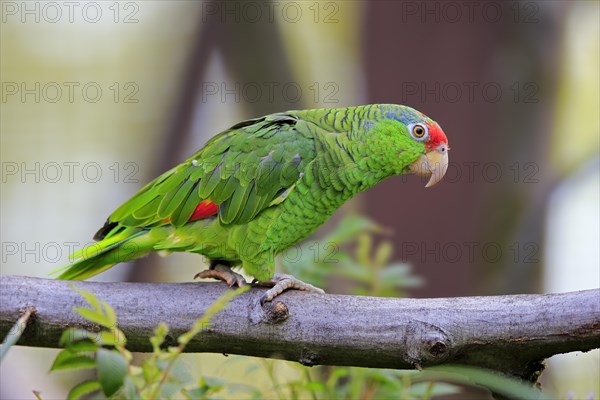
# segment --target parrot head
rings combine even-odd
[[[368,126],[366,142],[373,152],[380,155],[383,163],[380,167],[386,170],[388,174],[396,175],[410,173],[420,176],[431,176],[425,187],[431,187],[443,179],[448,167],[448,139],[439,124],[422,113],[407,106],[393,105],[385,105],[382,113],[384,117]]]

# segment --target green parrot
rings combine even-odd
[[[406,106],[386,104],[375,104],[356,107],[291,111],[273,114],[239,123],[212,138],[204,147],[181,164],[167,171],[149,183],[112,213],[93,238],[98,242],[71,255],[74,262],[53,272],[61,272],[57,279],[86,279],[102,272],[120,262],[136,259],[154,251],[201,253],[211,261],[209,269],[198,274],[194,278],[215,278],[240,287],[246,284],[243,277],[230,269],[240,266],[260,284],[270,287],[260,301],[270,301],[285,290],[291,288],[322,293],[321,289],[300,281],[290,275],[275,273],[275,255],[305,238],[319,227],[347,200],[390,176],[408,173],[431,176],[426,187],[432,186],[443,178],[448,165],[448,139],[438,124],[420,112]]]

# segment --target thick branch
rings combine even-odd
[[[400,299],[334,295],[320,295],[291,291],[285,293],[263,308],[258,301],[264,289],[254,288],[249,292],[237,297],[228,308],[214,317],[211,324],[186,346],[186,351],[225,353],[289,359],[308,365],[319,364],[395,368],[410,368],[446,363],[457,363],[482,366],[532,380],[540,370],[542,360],[555,354],[576,351],[586,351],[600,347],[600,289],[560,294],[426,299]],[[114,307],[119,319],[119,327],[127,336],[129,350],[142,352],[151,350],[149,339],[155,326],[163,320],[172,329],[167,339],[174,345],[177,336],[188,329],[227,288],[223,283],[115,283],[75,282],[76,287],[91,291]],[[84,305],[82,298],[69,288],[70,282],[15,276],[1,276],[0,335],[6,335],[26,306],[34,306],[37,311],[20,340],[21,345],[58,348],[58,339],[65,328],[75,326],[93,327],[73,312],[71,307]]]

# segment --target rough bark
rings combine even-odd
[[[227,308],[215,316],[209,326],[188,344],[186,352],[207,352],[283,358],[307,365],[321,364],[405,369],[447,363],[455,363],[484,367],[534,381],[543,368],[541,362],[554,354],[577,351],[586,351],[600,347],[600,289],[556,294],[424,299],[405,299],[334,295],[318,295],[290,290],[262,308],[259,301],[264,289],[254,288],[234,299]],[[119,327],[127,336],[127,347],[133,351],[143,352],[151,350],[149,339],[155,326],[163,320],[171,329],[168,341],[173,345],[178,335],[187,330],[227,288],[223,283],[127,283],[69,282],[18,276],[1,276],[0,334],[5,337],[18,318],[20,310],[32,305],[37,311],[17,344],[29,346],[58,347],[58,339],[65,328],[74,326],[95,327],[78,316],[71,309],[86,303],[69,285],[91,291],[114,307],[119,319]]]

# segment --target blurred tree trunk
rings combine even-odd
[[[394,178],[366,193],[371,216],[394,229],[396,256],[416,266],[417,273],[425,277],[426,287],[412,293],[418,296],[452,296],[469,294],[522,293],[537,291],[541,267],[543,214],[545,199],[552,182],[547,166],[546,154],[548,122],[545,118],[553,105],[548,100],[556,90],[553,81],[558,53],[558,27],[552,13],[559,5],[537,3],[534,15],[519,2],[494,3],[503,13],[496,23],[482,13],[482,7],[476,7],[472,17],[463,7],[461,17],[456,22],[443,3],[368,2],[367,9],[364,49],[370,102],[390,102],[407,104],[423,112],[439,122],[449,138],[451,164],[445,181],[425,191],[423,182],[415,178]]]

